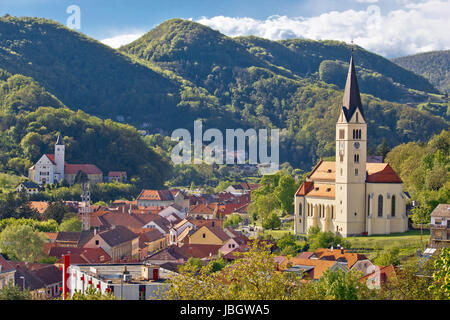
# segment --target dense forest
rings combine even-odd
[[[1,85],[0,98],[2,114],[0,133],[6,151],[3,155],[2,165],[11,168],[10,159],[20,157],[12,151],[15,144],[28,145],[21,140],[33,132],[41,136],[32,141],[37,143],[35,151],[20,149],[26,160],[35,161],[36,154],[50,149],[56,130],[62,130],[66,142],[71,144],[68,161],[93,162],[104,171],[130,165],[133,174],[141,173],[145,157],[135,163],[136,151],[125,149],[142,144],[135,129],[126,125],[122,127],[106,118],[125,122],[138,128],[170,135],[171,130],[182,127],[192,130],[194,119],[204,120],[204,128],[280,128],[280,161],[290,163],[293,167],[308,170],[319,158],[334,155],[335,124],[342,99],[342,88],[350,53],[350,46],[342,42],[301,40],[271,41],[253,37],[229,38],[201,24],[179,19],[168,20],[131,44],[115,50],[55,22],[43,19],[5,16],[0,19],[0,68],[5,69],[0,74]],[[369,148],[376,149],[385,136],[390,147],[411,141],[426,141],[434,134],[448,127],[448,122],[441,109],[419,108],[417,104],[428,99],[436,90],[426,79],[398,66],[386,59],[355,46],[354,54],[362,90],[363,105],[369,121]],[[78,131],[69,125],[65,128],[48,122],[46,112],[54,116],[89,122]],[[119,144],[116,133],[126,128],[135,143]],[[107,159],[111,153],[119,157],[114,166]],[[155,161],[150,160],[150,166],[156,166]],[[38,110],[40,106],[52,108]],[[73,111],[61,110],[65,106]],[[153,147],[147,140],[146,147]]]
[[[71,163],[92,163],[98,166],[106,175],[108,171],[126,170],[128,174],[137,184],[156,187],[162,186],[172,170],[167,159],[163,158],[148,145],[143,140],[137,130],[132,126],[115,122],[109,119],[105,120],[89,115],[80,110],[76,112],[69,109],[59,100],[40,86],[32,78],[19,75],[13,75],[0,70],[0,169],[11,171],[18,175],[27,175],[27,169],[45,153],[53,153],[57,134],[61,131],[66,148],[66,162]]]
[[[443,50],[441,51],[435,51],[423,53],[402,57],[392,59],[393,62],[406,69],[414,72],[419,75],[421,75],[428,79],[432,84],[442,92],[450,93],[450,50]]]

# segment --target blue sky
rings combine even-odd
[[[0,16],[7,13],[16,16],[29,16],[49,18],[65,25],[69,14],[65,11],[70,4],[80,6],[81,16],[81,27],[79,31],[114,47],[130,42],[167,19],[176,18],[191,19],[209,26],[230,36],[245,35],[255,35],[275,40],[292,37],[302,37],[314,39],[335,39],[349,42],[353,38],[355,43],[367,49],[389,57],[441,49],[449,49],[448,25],[447,20],[450,15],[449,0],[259,0],[229,0],[225,1],[207,0],[71,0],[0,0]]]

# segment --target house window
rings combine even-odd
[[[95,240],[95,245],[99,245],[99,240]]]
[[[368,210],[367,211],[368,217],[370,214],[370,194],[367,199],[367,206]]]
[[[384,196],[380,195],[378,197],[378,217],[382,217],[383,215],[383,197]]]
[[[202,236],[204,238],[206,238],[206,234],[204,232]]]
[[[396,211],[395,213],[396,206],[395,199],[396,201],[395,196],[395,195],[392,196],[391,209],[391,213],[392,217],[395,217]]]
[[[344,139],[345,137],[345,131],[342,129],[340,129],[339,132],[339,139]]]

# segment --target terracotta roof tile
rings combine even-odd
[[[174,200],[172,193],[168,190],[149,190],[146,189],[142,190],[137,199],[140,200],[150,200],[169,201]]]

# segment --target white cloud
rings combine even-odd
[[[332,11],[318,16],[305,18],[301,17],[291,18],[284,16],[271,16],[264,20],[258,20],[246,17],[240,18],[218,16],[210,18],[203,17],[197,21],[230,36],[253,35],[274,40],[296,37],[300,37],[318,40],[331,39],[349,42],[353,39],[355,43],[369,50],[388,57],[393,57],[434,50],[450,49],[450,38],[448,34],[449,26],[448,20],[450,16],[450,5],[448,0],[428,0],[420,3],[407,3],[400,9],[391,11],[384,15],[380,14],[380,8],[376,5],[371,5],[365,10]]]
[[[356,0],[357,2],[362,3],[376,3],[380,0]]]
[[[123,45],[130,43],[142,36],[145,32],[144,32],[139,33],[123,34],[108,38],[101,40],[102,43],[108,45],[113,48],[118,48]]]

